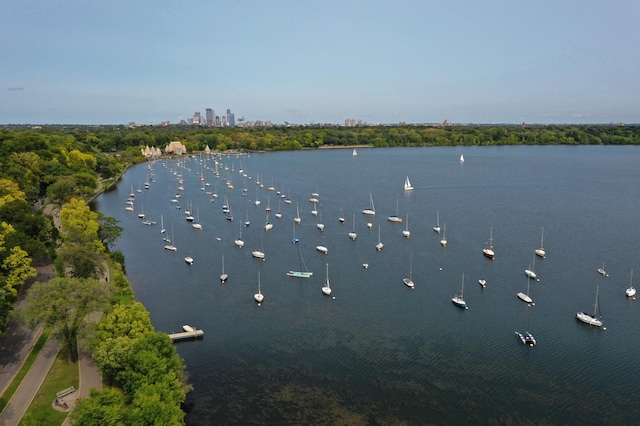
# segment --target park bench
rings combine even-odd
[[[67,388],[58,392],[56,394],[58,398],[61,398],[74,392],[75,392],[75,390],[74,386],[71,386]]]

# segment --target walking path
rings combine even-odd
[[[37,359],[31,367],[11,399],[0,415],[0,426],[12,426],[18,423],[26,411],[45,378],[48,372],[55,360],[60,348],[59,342],[53,338],[49,338],[45,344]]]
[[[60,344],[54,338],[49,338],[14,394],[0,414],[0,426],[13,426],[17,424],[25,413],[48,373],[55,360],[60,349]],[[42,326],[33,332],[21,326],[17,320],[12,319],[9,324],[7,336],[0,338],[0,394],[2,394],[11,383],[31,352],[42,331]],[[102,377],[88,350],[81,347],[79,341],[79,389],[65,397],[68,408],[53,405],[55,395],[51,395],[53,408],[65,411],[71,411],[77,399],[88,398],[91,388],[102,389]],[[37,281],[43,282],[55,277],[55,271],[51,264],[44,267],[39,267]],[[45,214],[53,216],[55,226],[60,229],[59,209],[55,209],[48,204],[45,208]],[[101,281],[107,282],[109,278],[108,266]],[[88,321],[98,321],[100,316],[89,315]],[[63,425],[71,426],[68,416]],[[15,309],[20,309],[22,301]]]

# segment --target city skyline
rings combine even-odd
[[[4,2],[0,22],[0,54],[5,65],[0,76],[0,124],[122,124],[188,120],[193,111],[201,111],[206,121],[206,108],[221,106],[218,117],[229,108],[248,121],[267,121],[277,124],[345,123],[350,118],[373,124],[422,123],[522,123],[557,124],[640,123],[639,28],[635,22],[640,6],[628,1],[586,3],[577,1],[504,2],[491,0],[482,3],[406,0],[390,3],[377,0],[326,1],[319,3],[250,0],[241,5],[200,4],[197,11],[178,2],[83,2],[70,4],[61,0],[35,0],[31,2]]]

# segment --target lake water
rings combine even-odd
[[[187,396],[187,424],[442,424],[461,423],[633,424],[640,417],[640,369],[639,302],[625,297],[632,268],[640,274],[640,148],[623,146],[475,147],[359,149],[357,158],[344,149],[223,156],[216,180],[212,158],[156,161],[151,172],[144,163],[129,170],[115,189],[97,198],[94,208],[121,221],[124,232],[116,247],[126,255],[126,271],[138,299],[148,308],[156,331],[177,332],[185,323],[205,330],[203,340],[176,343],[194,388]],[[289,278],[285,272],[299,268],[297,246],[291,243],[297,204],[303,223],[294,227],[303,259],[314,275],[308,279]],[[593,313],[598,288],[605,330],[587,326],[574,318],[578,310]],[[524,270],[531,265],[540,281],[531,281],[529,293],[536,305],[529,308],[515,294],[528,288]],[[533,348],[524,346],[513,332],[530,329],[539,343]],[[165,251],[160,228],[161,216],[168,234],[179,252]],[[450,298],[461,291],[463,273],[467,311],[453,305]],[[204,227],[195,231],[183,212],[189,205]],[[446,224],[447,247],[433,230],[438,212],[441,228]],[[184,181],[179,210],[170,201],[177,192],[179,173]],[[333,297],[321,294],[327,262]],[[125,202],[132,188],[136,192],[135,212],[125,211]],[[265,300],[259,307],[252,298],[258,285],[258,271]],[[492,232],[495,260],[481,255]],[[534,258],[534,250],[540,246],[543,227],[546,259]],[[226,220],[221,208],[226,195],[235,221]],[[311,215],[310,196],[319,193],[318,216]],[[273,230],[265,232],[266,206],[270,205]],[[262,245],[267,259],[262,263],[250,253]],[[362,215],[372,196],[376,217]],[[145,226],[137,216],[141,210],[157,225]],[[401,280],[411,274],[416,289],[408,289]],[[281,191],[293,202],[286,205],[270,187]],[[406,175],[412,180],[414,191],[402,190]],[[241,249],[233,244],[241,231],[246,245]],[[228,282],[220,284],[223,255]],[[397,213],[405,223],[391,223],[386,218]],[[325,243],[329,254],[318,253],[314,246]],[[383,250],[375,251],[379,229]],[[188,253],[195,259],[191,267],[183,260]],[[349,240],[355,217],[356,241]],[[477,284],[481,275],[487,279],[486,289]],[[226,179],[230,177],[235,189],[227,190]],[[604,264],[608,278],[596,272]],[[155,180],[147,190],[142,185],[151,178]],[[401,235],[408,225],[410,239]],[[203,171],[208,187],[198,176]],[[324,233],[315,227],[322,220]]]

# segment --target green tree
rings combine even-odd
[[[91,388],[89,397],[78,401],[70,415],[73,424],[80,426],[110,426],[125,425],[124,419],[127,409],[122,393],[118,389],[108,388],[101,391]]]
[[[47,282],[36,282],[27,292],[25,308],[20,310],[21,316],[31,328],[39,324],[44,324],[52,327],[56,336],[67,345],[70,363],[74,353],[73,349],[76,341],[77,334],[87,314],[96,311],[103,312],[109,306],[109,290],[107,285],[95,279],[63,278],[55,278]]]
[[[99,218],[100,226],[98,232],[99,239],[109,248],[115,244],[122,234],[123,228],[117,225],[120,221],[112,217],[107,216],[99,212]]]
[[[1,266],[8,272],[6,276],[6,287],[15,297],[17,295],[19,287],[25,283],[27,279],[37,276],[37,271],[31,265],[31,260],[29,257],[27,252],[16,246],[11,249],[10,254],[5,260]]]

